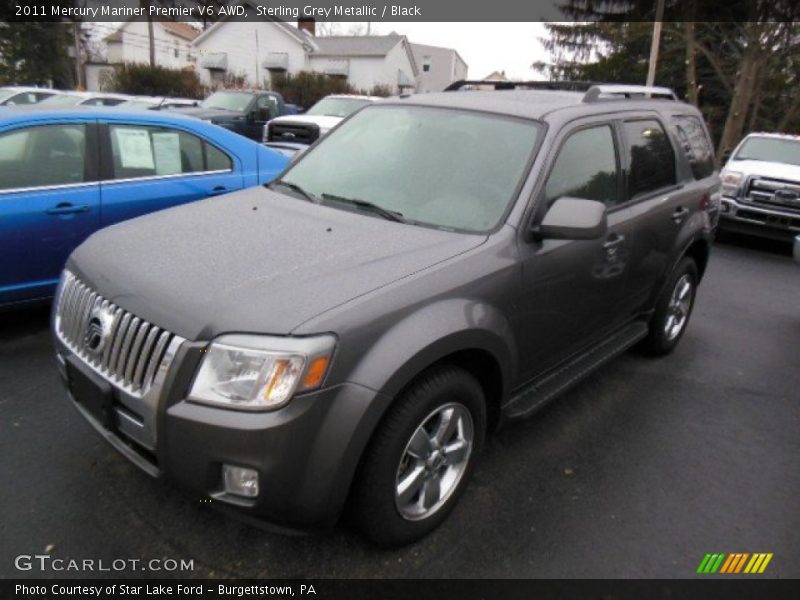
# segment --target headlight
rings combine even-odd
[[[188,398],[197,402],[247,410],[273,410],[286,405],[296,393],[316,389],[322,385],[335,347],[335,338],[329,335],[307,338],[287,338],[234,334],[219,337],[209,345],[196,375]]]
[[[743,177],[742,173],[730,171],[723,171],[721,175],[722,195],[736,197],[738,194]]]

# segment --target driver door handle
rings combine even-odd
[[[74,205],[65,201],[64,203],[60,203],[54,207],[46,210],[46,214],[53,215],[63,215],[87,212],[91,209],[88,205]]]

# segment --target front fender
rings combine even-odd
[[[384,332],[364,352],[344,379],[377,392],[361,410],[355,410],[351,416],[357,420],[337,476],[338,488],[331,496],[331,502],[343,503],[363,452],[380,421],[399,393],[423,370],[451,354],[466,350],[480,350],[491,355],[500,368],[503,394],[507,394],[517,367],[517,352],[510,324],[498,309],[482,301],[471,299],[449,299],[423,307],[404,317]]]
[[[441,301],[424,307],[405,317],[383,333],[363,355],[346,380],[374,389],[389,397],[394,397],[418,374],[427,367],[453,353],[465,350],[481,350],[493,356],[501,370],[504,390],[508,390],[517,366],[516,345],[509,322],[497,308],[481,300],[456,298]]]

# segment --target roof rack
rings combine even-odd
[[[678,100],[677,96],[671,88],[661,87],[630,85],[594,85],[590,87],[584,96],[583,102],[586,103],[617,99],[613,96],[622,96],[625,98],[642,97],[653,98],[662,98],[672,100]]]
[[[600,85],[592,82],[568,81],[532,81],[480,80],[458,80],[446,87],[444,91],[457,91],[471,86],[492,87],[496,90],[510,90],[517,89],[540,90],[574,91],[585,92],[594,87]]]

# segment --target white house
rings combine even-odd
[[[87,91],[97,91],[102,89],[105,74],[113,71],[114,65],[124,63],[149,63],[150,58],[148,26],[147,22],[130,20],[122,24],[120,28],[104,38],[107,50],[105,62],[87,62],[85,66]],[[184,22],[153,22],[153,33],[156,65],[178,68],[185,68],[196,64],[197,56],[192,43],[200,34],[200,30]]]
[[[377,85],[387,86],[392,92],[415,89],[418,72],[410,44],[405,36],[394,34],[383,36],[315,36],[315,25],[313,21],[300,21],[297,26],[277,20],[225,20],[215,23],[193,41],[198,57],[197,65],[199,77],[206,84],[223,83],[227,77],[245,76],[250,86],[269,88],[271,73],[296,73],[303,70],[311,70],[345,78],[358,90],[369,90]]]
[[[411,48],[420,73],[417,82],[417,92],[421,93],[428,92],[439,92],[455,81],[467,79],[468,67],[466,63],[456,50],[448,48],[412,43]]]
[[[309,65],[311,70],[346,77],[352,86],[360,90],[368,91],[376,85],[387,87],[394,93],[415,90],[418,70],[410,44],[406,37],[395,33],[383,36],[327,36],[315,38],[316,50],[309,55]]]
[[[174,68],[182,68],[197,61],[192,43],[202,32],[187,23],[166,21],[163,22],[153,22],[155,61],[157,65]],[[148,22],[131,20],[126,22],[117,30],[105,38],[107,46],[107,62],[111,64],[128,63],[148,63],[150,58],[149,49]]]

